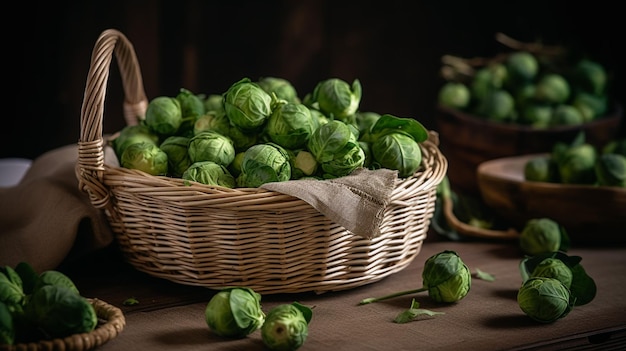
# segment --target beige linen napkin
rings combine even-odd
[[[354,171],[350,175],[339,178],[327,180],[297,180],[286,182],[265,183],[262,188],[290,195],[302,199],[334,222],[342,226],[352,233],[367,238],[374,238],[380,236],[380,224],[383,218],[384,210],[388,203],[397,178],[397,171],[387,169],[369,170],[365,168],[361,168]]]
[[[12,187],[0,188],[0,266],[9,265],[13,267],[20,261],[27,261],[38,271],[53,269],[59,266],[63,261],[78,258],[97,249],[105,247],[113,241],[113,234],[103,213],[92,206],[87,195],[78,189],[78,181],[75,174],[75,167],[78,155],[78,145],[70,145],[49,151],[35,159],[20,183]]]

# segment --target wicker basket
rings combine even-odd
[[[99,320],[97,327],[92,331],[88,333],[74,334],[67,337],[49,340],[11,345],[0,345],[0,351],[84,351],[94,349],[104,344],[121,333],[125,326],[125,317],[120,309],[101,300],[97,299],[88,299],[93,306],[95,310]]]
[[[103,108],[110,63],[115,52],[126,97],[124,110],[127,123],[135,123],[147,106],[140,70],[132,45],[121,32],[109,29],[103,32],[97,41],[94,49],[82,108],[79,159],[76,170],[80,188],[88,194],[93,205],[104,210],[126,259],[138,270],[178,283],[218,289],[228,286],[247,286],[265,294],[314,291],[318,293],[348,289],[377,281],[406,267],[418,254],[426,237],[436,200],[436,188],[447,172],[447,161],[438,148],[437,134],[432,131],[430,139],[422,143],[423,165],[413,176],[398,180],[384,213],[380,236],[370,240],[356,235],[330,220],[303,200],[284,194],[256,188],[237,188],[233,189],[195,184],[186,187],[181,179],[149,175],[140,171],[112,166],[104,163]]]

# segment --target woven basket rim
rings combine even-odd
[[[41,350],[52,351],[82,351],[94,349],[104,344],[115,337],[123,331],[126,323],[124,314],[120,309],[106,302],[96,298],[87,298],[94,308],[99,319],[98,324],[94,330],[88,333],[73,334],[64,338],[60,338],[36,342],[22,343],[11,345],[0,345],[2,351],[37,351]]]

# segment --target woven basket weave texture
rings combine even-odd
[[[102,133],[103,108],[110,65],[114,55],[117,59],[125,94],[124,114],[128,124],[136,123],[137,117],[143,115],[147,104],[139,67],[132,44],[121,32],[110,28],[102,33],[94,47],[81,114],[81,134],[79,142],[79,159],[76,170],[80,188],[88,194],[93,205],[104,210],[126,259],[137,269],[153,276],[184,284],[219,289],[229,286],[247,286],[265,294],[313,291],[318,293],[348,289],[377,281],[406,267],[419,253],[428,230],[436,199],[436,188],[447,172],[447,161],[438,148],[437,134],[432,131],[430,139],[422,143],[423,165],[413,176],[397,180],[381,224],[381,235],[373,239],[366,239],[351,233],[341,226],[331,221],[302,199],[264,189],[212,187],[200,184],[185,186],[182,179],[148,175],[140,171],[104,164],[105,140]]]

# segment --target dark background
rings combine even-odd
[[[624,103],[624,56],[621,35],[624,17],[615,2],[595,1],[576,5],[568,1],[404,1],[390,0],[379,2],[323,0],[157,1],[113,1],[47,1],[21,2],[15,12],[5,11],[5,21],[10,20],[16,25],[5,32],[4,54],[5,62],[5,103],[9,108],[3,118],[0,157],[35,157],[53,148],[78,142],[80,126],[80,111],[93,44],[104,29],[113,28],[121,30],[134,45],[141,67],[147,96],[175,95],[182,86],[196,93],[224,93],[232,83],[244,77],[278,76],[290,80],[302,96],[311,91],[319,80],[338,77],[350,82],[359,78],[363,87],[361,109],[417,119],[430,129],[436,129],[436,96],[442,81],[440,74],[441,56],[447,53],[462,57],[489,57],[505,49],[495,38],[495,32],[501,32],[521,41],[563,45],[601,62],[610,71],[615,99]],[[104,132],[111,133],[123,128],[122,104],[123,92],[116,64],[111,67],[105,107]]]

